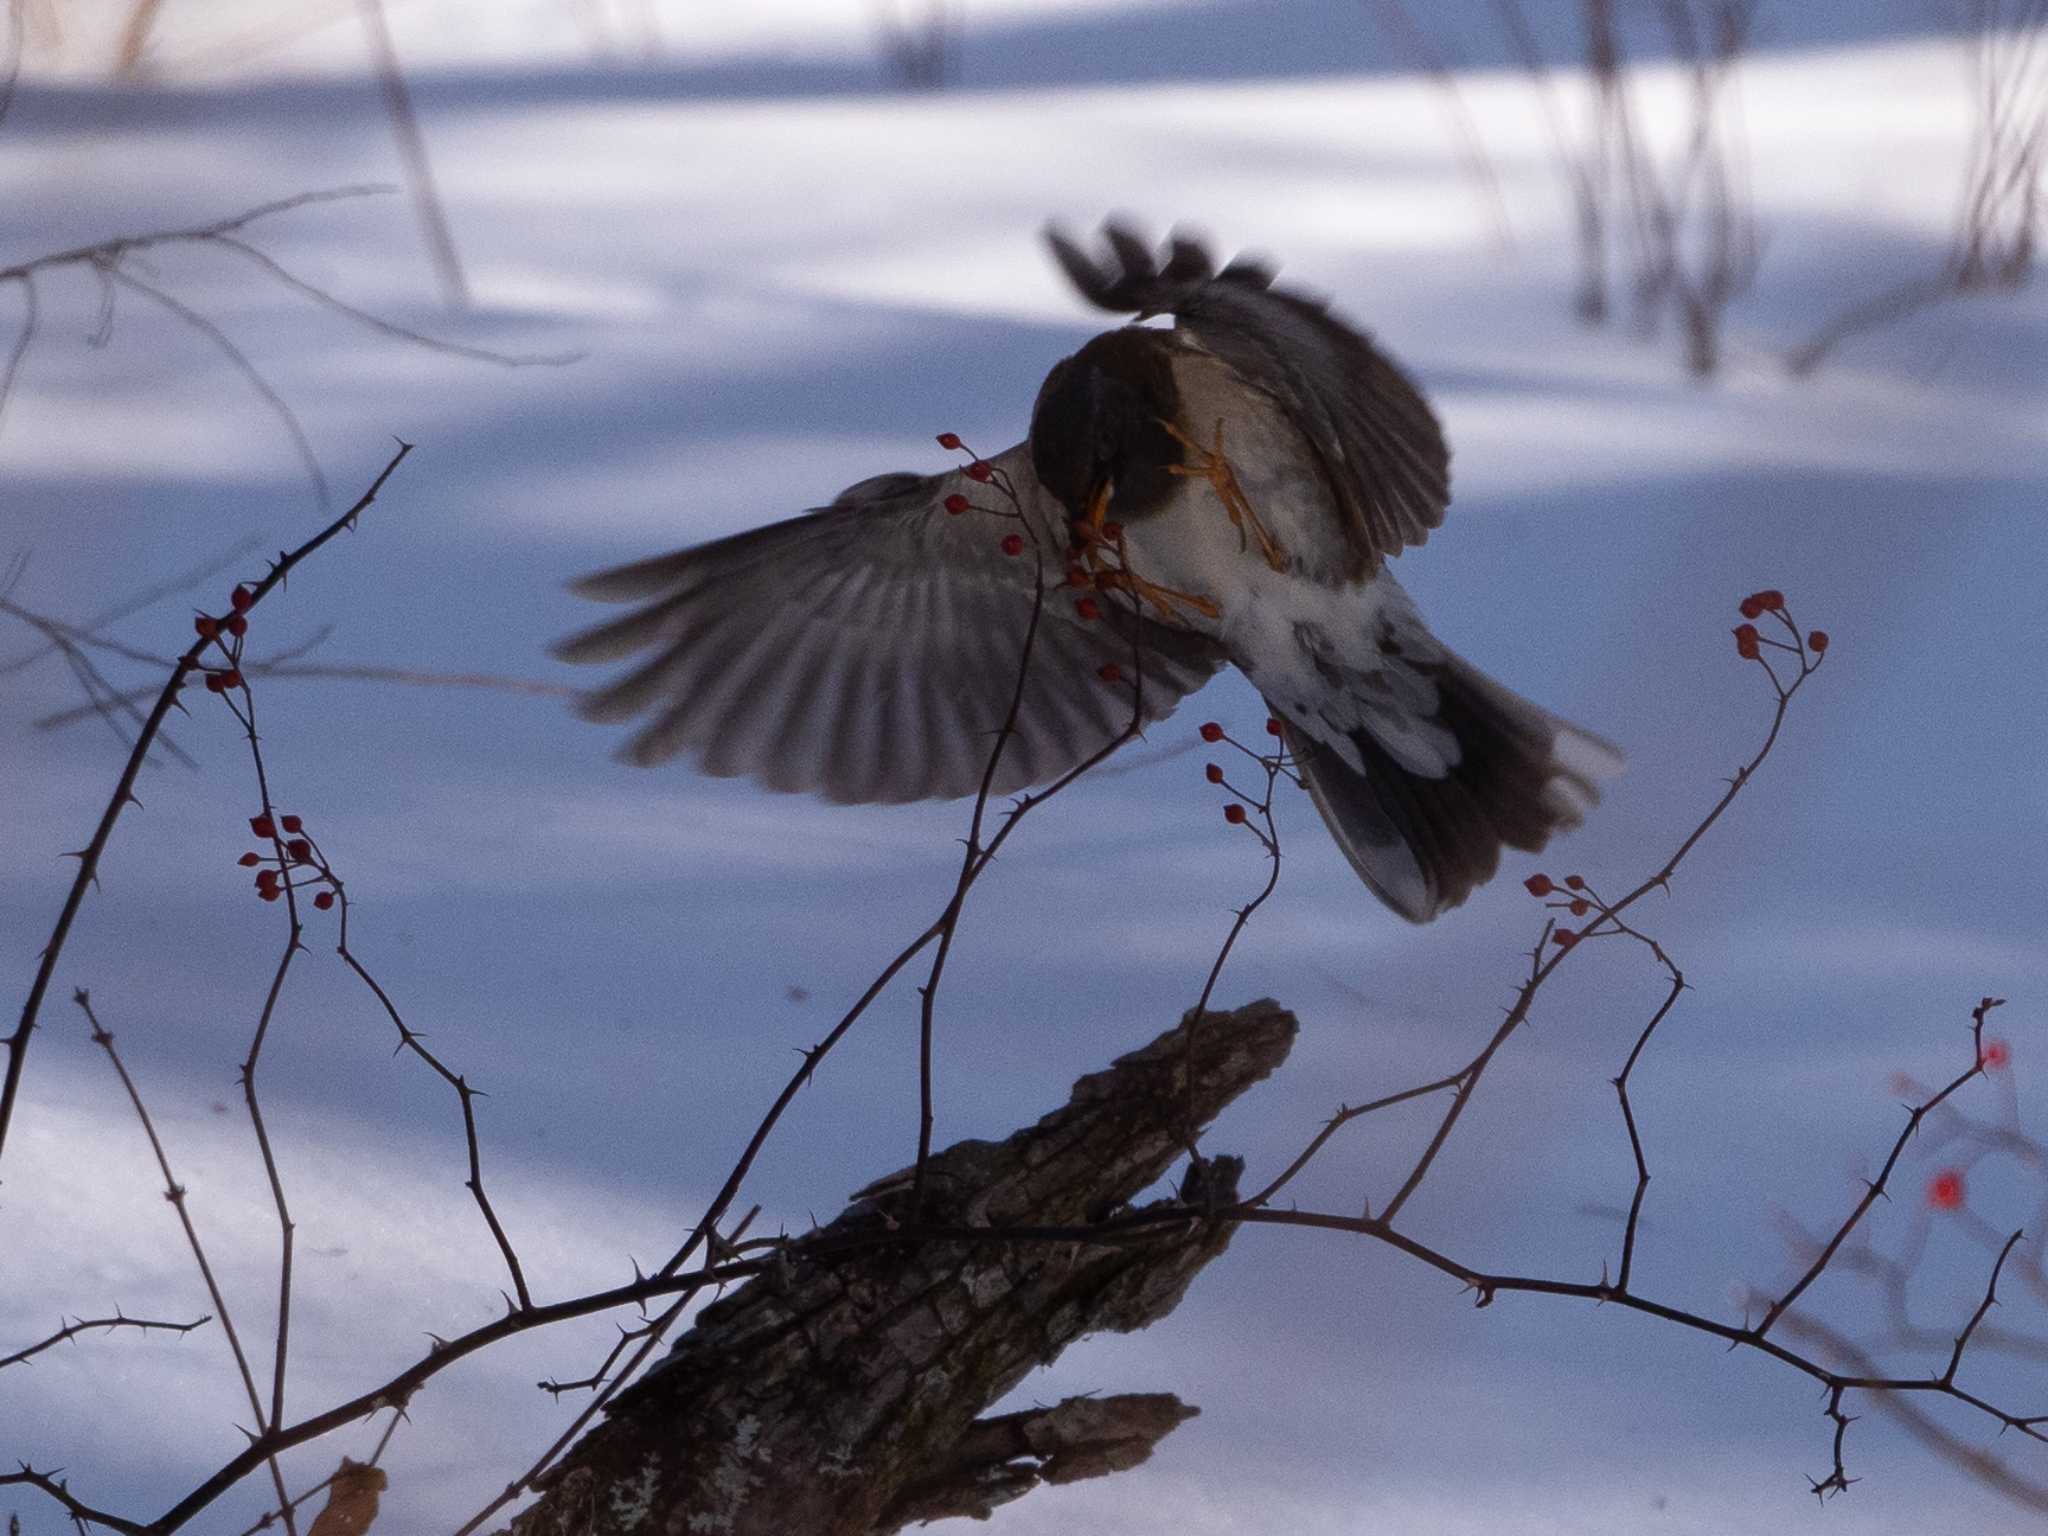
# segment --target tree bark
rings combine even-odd
[[[1196,1273],[1226,1248],[1234,1228],[1203,1213],[1233,1198],[1239,1160],[1215,1157],[1201,1165],[1201,1189],[1183,1192],[1189,1217],[1115,1244],[885,1239],[913,1221],[910,1169],[868,1187],[825,1229],[789,1244],[783,1264],[702,1310],[665,1360],[614,1402],[607,1416],[542,1479],[542,1497],[512,1521],[513,1536],[683,1536],[884,1536],[911,1522],[987,1513],[1041,1483],[1074,1481],[1139,1465],[1163,1436],[1198,1411],[1165,1394],[1089,1397],[983,1420],[977,1416],[1038,1366],[1090,1331],[1136,1331],[1172,1311]],[[1267,1001],[1200,1018],[1190,1051],[1186,1022],[1075,1085],[1067,1105],[999,1143],[965,1141],[933,1156],[926,1170],[925,1222],[942,1227],[1079,1226],[1122,1211],[1183,1154],[1189,1124],[1199,1127],[1284,1060],[1297,1028],[1292,1015]],[[846,1252],[846,1240],[884,1239]]]

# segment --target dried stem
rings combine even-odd
[[[374,66],[411,191],[416,213],[447,303],[456,310],[469,306],[467,284],[436,186],[424,140],[381,0],[359,0],[360,12],[371,49]]]
[[[1974,0],[1964,9],[1969,33],[1965,61],[1976,111],[1948,250],[1936,275],[1904,281],[1842,308],[1785,358],[1794,375],[1812,374],[1843,342],[1951,298],[1986,292],[2014,291],[2031,281],[2048,207],[2042,188],[2043,167],[2048,167],[2048,65],[2044,65],[2043,34],[2048,31],[2048,0],[2023,0],[2008,12],[1999,0]]]
[[[129,1329],[187,1334],[212,1320],[209,1314],[188,1322],[172,1322],[129,1317],[118,1310],[114,1316],[88,1319],[81,1318],[66,1322],[49,1336],[12,1354],[0,1357],[0,1369],[28,1361],[36,1355],[89,1331]]]
[[[74,992],[74,1001],[87,1018],[93,1042],[103,1049],[115,1071],[148,1140],[165,1184],[164,1197],[175,1211],[242,1380],[259,1431],[257,1439],[274,1426],[275,1421],[266,1421],[264,1406],[251,1365],[187,1205],[187,1189],[175,1179],[166,1152],[145,1105],[115,1047],[113,1036],[99,1023],[85,989]],[[260,1459],[268,1467],[279,1501],[286,1498],[281,1468],[273,1454]]]
[[[0,1081],[0,1154],[4,1151],[30,1042],[51,981],[89,887],[95,884],[107,844],[124,809],[135,800],[133,785],[189,673],[199,666],[206,649],[218,642],[202,637],[194,641],[175,663],[136,739],[123,770],[86,847],[76,855],[80,864],[38,966],[16,1028],[6,1041],[7,1059],[4,1081]],[[249,587],[251,611],[305,559],[354,523],[374,501],[388,479],[412,448],[403,443],[355,504],[296,549],[280,556],[263,578]]]

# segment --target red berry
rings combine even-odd
[[[1084,596],[1076,602],[1075,610],[1078,617],[1084,621],[1093,621],[1100,617],[1100,610],[1094,599],[1089,596]]]
[[[208,671],[205,676],[205,685],[208,691],[217,694],[225,691],[224,673]]]
[[[1219,723],[1212,721],[1202,724],[1199,734],[1204,741],[1213,743],[1223,739],[1224,731]]]
[[[220,631],[220,627],[218,621],[210,616],[200,615],[195,617],[194,622],[195,631],[202,638],[211,640],[217,638]]]
[[[1830,637],[1826,631],[1815,629],[1808,634],[1807,643],[1810,649],[1817,654],[1824,653],[1828,648]]]
[[[293,860],[300,862],[310,861],[312,854],[312,848],[309,840],[302,837],[292,839],[286,846],[286,851]]]
[[[283,831],[288,834],[297,834],[303,831],[302,818],[295,814],[285,814],[279,820]]]
[[[1980,1064],[1986,1071],[1996,1071],[2004,1069],[2010,1063],[2010,1046],[2005,1040],[1995,1039],[1985,1042],[1980,1059]]]
[[[1775,611],[1783,608],[1785,601],[1784,595],[1776,589],[1765,589],[1751,595],[1747,601],[1756,604],[1761,611]]]
[[[255,882],[258,889],[267,889],[278,886],[280,876],[275,868],[267,868],[258,872]]]
[[[240,857],[237,862],[241,867],[254,867],[261,863],[261,857],[256,851],[249,851]]]
[[[1743,599],[1739,606],[1739,611],[1744,619],[1753,620],[1761,616],[1765,610],[1754,596]]]
[[[236,669],[231,668],[220,674],[223,690],[242,687],[244,683],[243,675]]]
[[[992,471],[989,465],[985,462],[977,460],[965,467],[964,472],[970,479],[984,483],[990,481],[992,477]]]
[[[238,585],[231,594],[230,599],[232,608],[238,613],[244,612],[253,606],[254,596],[250,589],[245,586]]]
[[[1278,719],[1269,717],[1265,723],[1265,728],[1268,734],[1278,738],[1282,733],[1282,725]]]
[[[1120,666],[1114,661],[1103,665],[1098,671],[1098,675],[1104,683],[1114,684],[1121,681],[1122,675]]]
[[[259,898],[267,902],[277,900],[284,894],[278,886],[269,886],[258,889]]]
[[[1024,547],[1024,541],[1021,535],[1013,533],[1004,537],[1001,542],[1002,551],[1006,556],[1015,557],[1021,555]]]
[[[1242,824],[1246,819],[1246,810],[1241,804],[1233,803],[1225,806],[1224,813],[1226,821],[1233,825]]]
[[[1220,765],[1214,763],[1210,763],[1205,766],[1205,777],[1210,784],[1221,784],[1224,779],[1224,772]]]
[[[1966,1192],[1963,1175],[1959,1169],[1949,1168],[1938,1172],[1930,1182],[1927,1189],[1927,1201],[1930,1206],[1938,1210],[1954,1210],[1965,1204]]]
[[[247,633],[248,625],[246,618],[239,614],[228,617],[223,626],[231,636],[240,638]]]
[[[321,910],[326,910],[332,907],[335,901],[335,896],[333,892],[324,890],[314,895],[313,902],[314,906]]]
[[[954,493],[946,497],[943,503],[944,510],[950,515],[960,515],[969,509],[970,503],[966,496],[958,493]]]
[[[1575,916],[1585,916],[1590,909],[1589,901],[1583,899],[1574,899],[1569,904],[1569,912]]]
[[[1123,530],[1121,524],[1113,519],[1103,522],[1099,533],[1103,539],[1113,544],[1121,541],[1123,537]]]
[[[1569,889],[1576,891],[1584,888],[1585,882],[1581,876],[1575,874],[1566,877],[1563,884]]]
[[[1739,656],[1745,659],[1757,659],[1759,655],[1759,635],[1754,625],[1746,623],[1735,628],[1733,632]]]
[[[962,439],[955,433],[949,431],[938,434],[936,439],[939,446],[948,450],[956,450],[962,447]]]
[[[276,834],[275,824],[269,815],[260,815],[250,818],[249,824],[253,834],[260,838],[274,838]]]
[[[1571,947],[1578,941],[1579,935],[1571,929],[1560,928],[1554,932],[1554,940],[1561,949],[1567,949]]]
[[[1525,880],[1524,885],[1531,895],[1539,898],[1551,894],[1555,887],[1547,875],[1538,873]]]

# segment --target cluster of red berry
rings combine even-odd
[[[1269,787],[1273,777],[1283,769],[1284,757],[1263,755],[1229,737],[1220,723],[1212,720],[1202,724],[1199,729],[1200,738],[1207,743],[1227,742],[1254,760],[1268,773]],[[1207,782],[1224,787],[1236,798],[1224,807],[1225,820],[1234,826],[1247,822],[1247,805],[1263,807],[1262,802],[1255,801],[1227,783],[1223,766],[1213,761],[1206,764],[1204,771]],[[1282,738],[1284,728],[1278,719],[1269,717],[1264,724],[1267,734],[1277,739]]]
[[[254,605],[254,595],[246,585],[237,585],[230,594],[230,613],[217,617],[201,614],[194,618],[194,629],[201,639],[220,643],[229,656],[228,664],[220,667],[203,667],[205,685],[209,692],[219,694],[244,685],[244,679],[238,667],[240,649],[239,642],[247,633],[246,611]]]
[[[1588,888],[1582,876],[1575,874],[1564,877],[1561,887],[1548,876],[1540,872],[1527,878],[1523,883],[1531,895],[1540,899],[1558,896],[1549,905],[1566,909],[1572,916],[1586,916],[1593,908],[1593,899],[1585,893]],[[1552,936],[1560,948],[1569,948],[1584,935],[1571,929],[1558,927]]]
[[[991,483],[995,472],[987,462],[975,457],[960,471],[976,483]],[[941,504],[947,515],[959,516],[977,508],[967,495],[956,492],[948,495]],[[1065,573],[1066,585],[1078,588],[1091,588],[1095,580],[1078,561],[1069,564]],[[1083,595],[1074,602],[1076,616],[1087,623],[1101,618],[1100,606],[1092,595]],[[1011,532],[1000,537],[999,547],[1005,556],[1016,558],[1024,553],[1027,541],[1021,533]],[[939,446],[949,451],[968,451],[959,435],[950,431],[937,434],[936,440]],[[1100,536],[1112,545],[1121,539],[1121,526],[1112,521],[1102,524]],[[1112,684],[1122,681],[1122,669],[1111,662],[1098,670],[1102,680]],[[1017,513],[999,513],[1003,516],[1015,518]]]
[[[267,902],[281,898],[289,882],[285,872],[294,866],[313,870],[312,878],[329,886],[313,895],[312,904],[321,911],[332,908],[336,900],[332,876],[310,838],[305,835],[301,816],[260,814],[249,819],[250,831],[257,837],[271,841],[277,851],[268,857],[253,850],[244,853],[237,861],[243,868],[256,868],[255,887],[260,898]]]
[[[1797,645],[1787,646],[1780,642],[1765,639],[1752,621],[1768,613],[1776,616],[1792,633],[1796,643],[1799,633],[1786,611],[1784,594],[1776,589],[1764,589],[1746,596],[1738,606],[1744,622],[1733,630],[1738,655],[1747,660],[1760,660],[1762,646],[1772,645],[1782,649],[1797,651]],[[1805,649],[1818,658],[1828,650],[1830,638],[1825,630],[1808,631],[1804,641]]]

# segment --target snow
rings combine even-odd
[[[1726,638],[1741,594],[1771,584],[1836,641],[1763,773],[1649,919],[1694,983],[1641,1070],[1636,1100],[1655,1174],[1642,1235],[1645,1289],[1720,1316],[1785,1269],[1774,1213],[1828,1224],[1897,1131],[1889,1074],[1944,1080],[1964,1058],[1968,1006],[1997,993],[2023,1096],[2040,1046],[2042,782],[2048,302],[2040,291],[1941,306],[1850,345],[1811,382],[1778,362],[1826,313],[1941,260],[1969,123],[1956,47],[1870,5],[1798,7],[1741,77],[1764,264],[1710,385],[1681,373],[1676,339],[1571,323],[1568,209],[1526,80],[1461,12],[1461,94],[1493,156],[1512,246],[1461,167],[1439,90],[1346,8],[979,6],[966,17],[963,89],[906,95],[877,83],[865,6],[659,12],[666,57],[637,63],[641,7],[392,3],[475,308],[444,312],[405,197],[386,193],[277,215],[251,238],[307,280],[399,324],[478,348],[581,359],[508,370],[403,345],[284,291],[230,251],[159,247],[136,272],[222,326],[294,410],[344,505],[405,439],[419,445],[366,518],[258,613],[258,651],[335,626],[325,660],[578,682],[544,647],[592,615],[562,585],[586,570],[795,512],[874,472],[939,466],[942,429],[991,452],[1016,439],[1044,370],[1095,329],[1037,243],[1048,217],[1085,229],[1114,208],[1261,250],[1369,326],[1430,388],[1455,449],[1451,521],[1398,571],[1444,640],[1509,685],[1626,746],[1631,764],[1584,830],[1419,932],[1376,907],[1302,802],[1285,807],[1286,871],[1224,972],[1220,1004],[1273,994],[1304,1019],[1294,1060],[1222,1121],[1210,1144],[1275,1169],[1333,1108],[1455,1067],[1491,1029],[1541,918],[1517,882],[1535,867],[1614,885],[1658,863],[1762,734],[1770,699]],[[282,680],[259,688],[267,767],[350,881],[353,941],[432,1047],[481,1086],[486,1178],[544,1296],[620,1281],[674,1247],[796,1059],[945,899],[966,807],[841,808],[607,759],[614,737],[528,695]],[[998,1514],[996,1532],[1691,1532],[2030,1530],[2035,1522],[1869,1416],[1850,1432],[1851,1492],[1821,1511],[1803,1480],[1827,1468],[1827,1426],[1808,1382],[1655,1323],[1528,1297],[1473,1314],[1449,1284],[1371,1244],[1246,1232],[1166,1324],[1075,1348],[1020,1396],[1171,1389],[1204,1409],[1139,1472],[1034,1494]],[[151,771],[60,967],[0,1174],[0,1354],[82,1311],[196,1317],[207,1306],[134,1122],[66,997],[87,985],[162,1126],[244,1335],[266,1356],[277,1243],[233,1077],[283,933],[235,866],[254,807],[246,751],[217,705],[173,727],[204,771]],[[1023,831],[977,896],[947,977],[937,1086],[940,1139],[1001,1134],[1179,1015],[1264,866],[1201,781],[1197,721],[1258,725],[1250,689],[1227,678]],[[256,533],[265,551],[295,544],[325,516],[276,417],[219,352],[138,294],[118,293],[104,341],[90,272],[40,282],[42,323],[0,427],[0,567],[18,604],[76,618]],[[0,264],[111,235],[196,224],[314,188],[401,179],[349,6],[270,49],[231,47],[270,7],[164,8],[151,85],[102,82],[117,6],[83,7],[37,54],[0,136]],[[267,1051],[263,1092],[301,1227],[290,1411],[313,1412],[502,1308],[497,1257],[465,1194],[457,1110],[335,960],[319,919]],[[1567,969],[1497,1066],[1412,1213],[1416,1233],[1476,1263],[1596,1278],[1633,1178],[1608,1083],[1657,991],[1649,968],[1607,945]],[[236,1450],[249,1409],[212,1328],[182,1338],[92,1337],[0,1375],[0,1455],[64,1467],[81,1498],[149,1518]],[[430,1385],[391,1444],[380,1532],[447,1531],[495,1494],[575,1413],[529,1384],[587,1372],[610,1337],[604,1318],[488,1353]],[[6,676],[0,783],[0,973],[26,983],[121,752],[99,724],[31,730],[77,692],[49,662]],[[823,1218],[915,1146],[915,996],[901,986],[830,1060],[752,1175],[758,1233]],[[1358,1125],[1299,1187],[1303,1204],[1383,1200],[1423,1120]],[[1989,1263],[1959,1227],[1936,1227],[1925,1313],[1959,1326]],[[114,625],[121,640],[164,653],[227,577]],[[294,1487],[371,1446],[380,1422],[286,1458]],[[1972,1187],[1993,1226],[2031,1221],[2020,1188]],[[1643,100],[1673,133],[1684,81],[1656,65]],[[2041,1459],[1956,1415],[1948,1427],[2042,1476]],[[262,1512],[254,1483],[202,1522],[237,1531]],[[61,1528],[52,1505],[9,1493],[30,1533]],[[2038,1304],[2016,1293],[2000,1321],[2039,1330]],[[0,346],[21,314],[19,289],[0,284]]]

